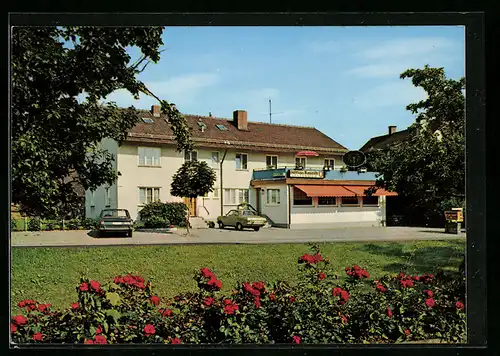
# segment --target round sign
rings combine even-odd
[[[358,167],[362,165],[366,162],[366,159],[364,153],[360,151],[348,151],[343,155],[342,159],[344,164],[349,167],[354,167],[352,168]]]

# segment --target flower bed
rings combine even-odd
[[[194,276],[200,290],[165,300],[154,294],[152,284],[139,276],[128,275],[115,277],[113,281],[104,285],[99,282],[82,278],[77,288],[78,300],[65,310],[52,310],[50,305],[31,300],[20,301],[18,305],[25,310],[25,314],[11,318],[11,341],[18,343],[83,343],[87,344],[130,343],[192,343],[388,343],[438,339],[448,342],[463,342],[466,328],[465,299],[465,280],[462,274],[437,272],[420,276],[394,275],[372,280],[369,272],[357,265],[346,267],[347,280],[340,285],[338,277],[329,268],[329,260],[321,255],[316,246],[311,254],[305,254],[298,259],[298,268],[301,273],[301,281],[295,286],[283,281],[270,284],[260,281],[239,283],[229,295],[221,295],[222,282],[210,268],[202,268]]]

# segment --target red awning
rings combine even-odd
[[[316,152],[312,151],[301,151],[296,153],[296,156],[318,156],[320,155]]]
[[[346,197],[355,196],[355,193],[349,190],[342,186],[335,185],[295,185],[295,187],[299,189],[305,193],[309,197]]]
[[[347,185],[349,186],[344,186],[344,187],[353,192],[358,196],[364,196],[368,195],[364,192],[371,186],[361,186]],[[376,192],[373,193],[373,196],[397,196],[397,193],[393,192],[386,191],[386,190],[382,188],[378,188]]]

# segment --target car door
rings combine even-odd
[[[231,226],[235,226],[236,224],[239,213],[235,210],[230,210],[226,215],[224,220],[223,221],[224,225]]]

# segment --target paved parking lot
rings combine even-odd
[[[94,246],[117,245],[150,245],[173,244],[234,243],[252,244],[273,243],[289,243],[351,241],[394,241],[417,240],[436,240],[460,238],[465,238],[465,232],[457,235],[444,233],[444,229],[417,228],[401,227],[365,227],[361,228],[349,227],[324,230],[294,230],[274,228],[262,229],[257,232],[250,230],[238,231],[228,228],[223,230],[217,229],[206,229],[192,230],[188,236],[185,230],[179,230],[175,232],[163,233],[141,232],[136,230],[132,238],[109,236],[111,237],[96,238],[92,232],[84,231],[12,232],[11,237],[11,246],[39,247],[60,246]]]

